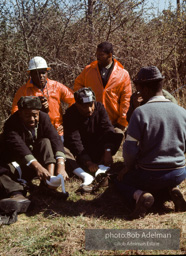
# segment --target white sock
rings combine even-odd
[[[133,195],[133,197],[136,201],[136,203],[137,203],[142,193],[144,193],[144,191],[140,190],[136,190]]]
[[[102,165],[99,165],[99,169],[96,171],[95,176],[95,178],[98,174],[102,173],[105,173],[110,167]]]
[[[80,168],[77,168],[72,172],[83,180],[83,184],[82,182],[81,186],[84,185],[88,185],[92,183],[94,179],[94,177],[88,173],[83,170],[83,169],[79,167]]]

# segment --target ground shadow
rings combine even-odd
[[[82,215],[86,216],[103,217],[108,219],[121,218],[127,220],[130,213],[132,209],[128,205],[121,196],[116,189],[113,183],[110,183],[108,187],[104,188],[100,188],[97,192],[91,195],[73,193],[69,198],[65,199],[62,193],[54,190],[49,189],[45,187],[41,187],[35,186],[32,191],[30,198],[32,202],[31,206],[26,216],[33,216],[39,213],[43,213],[43,216],[47,218],[50,216],[77,216]],[[163,207],[157,201],[151,209],[150,212],[154,213],[163,214],[173,211],[173,209],[168,207]]]

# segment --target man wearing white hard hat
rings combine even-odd
[[[73,91],[69,88],[61,83],[57,82],[58,81],[50,80],[47,76],[48,72],[51,68],[47,64],[44,58],[40,57],[41,56],[36,56],[30,60],[28,70],[30,77],[26,84],[19,88],[15,95],[13,102],[12,109],[12,114],[18,110],[17,103],[22,96],[36,96],[40,97],[43,106],[42,111],[47,112],[50,118],[52,124],[57,130],[59,135],[62,136],[63,134],[63,126],[62,124],[63,120],[62,113],[61,102],[64,102],[70,105],[74,103]]]

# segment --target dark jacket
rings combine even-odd
[[[86,155],[90,155],[95,154],[95,155],[99,152],[101,148],[105,148],[107,147],[111,148],[114,153],[115,149],[115,144],[117,135],[105,109],[102,103],[98,102],[95,102],[95,109],[93,115],[89,117],[85,117],[80,114],[77,109],[75,104],[68,108],[65,115],[63,120],[64,130],[64,145],[72,152],[74,156],[78,156],[83,154]]]
[[[5,122],[3,134],[4,134],[4,143],[5,147],[3,153],[3,162],[10,162],[15,161],[20,162],[24,164],[28,163],[31,158],[35,158],[32,155],[31,145],[43,138],[48,138],[51,143],[54,155],[55,156],[59,155],[60,156],[64,156],[64,149],[63,144],[60,137],[55,129],[52,125],[50,120],[48,114],[44,113],[45,112],[40,111],[39,116],[39,122],[37,132],[37,137],[34,142],[30,135],[28,131],[22,122],[17,111]]]

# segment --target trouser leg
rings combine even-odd
[[[40,140],[34,145],[34,148],[33,153],[36,158],[40,163],[42,165],[46,167],[47,165],[52,163],[56,163],[56,161],[54,157],[53,150],[49,139],[48,138],[44,138]]]
[[[54,167],[54,165],[56,162],[56,160],[55,160],[52,148],[50,141],[48,138],[44,138],[40,140],[34,145],[33,154],[39,163],[49,171],[52,176],[53,174],[55,165]],[[21,177],[24,179],[29,182],[34,178],[38,176],[37,175],[36,171],[35,171],[28,166],[24,165],[26,166],[21,166],[23,176]]]
[[[69,170],[69,172],[74,174],[76,175],[83,180],[83,185],[87,185],[91,184],[94,179],[92,175],[91,175],[85,171],[85,168],[82,169],[83,166],[79,165],[76,161],[73,155],[68,148],[65,148],[66,155],[66,159],[65,166],[68,173]]]
[[[20,183],[16,181],[17,178],[8,168],[7,166],[7,170],[4,174],[0,175],[0,196],[1,198],[9,196],[12,192],[23,191],[24,191],[24,188]]]
[[[79,164],[77,163],[75,158],[68,148],[65,147],[64,150],[65,148],[65,154],[66,158],[65,167],[67,171],[67,172],[72,173],[73,171],[74,170],[79,167]]]
[[[140,168],[129,172],[125,174],[122,181],[115,181],[116,183],[116,188],[118,189],[122,196],[132,203],[134,196],[135,192],[138,190],[149,192],[155,195],[162,190],[163,191],[167,190],[176,186],[180,184],[186,177],[186,169],[184,166],[184,168],[172,170],[170,171],[153,171],[140,169]]]

